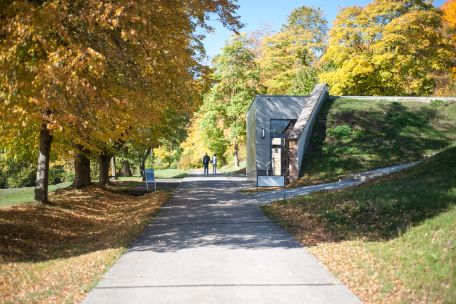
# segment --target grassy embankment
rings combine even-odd
[[[263,207],[264,212],[286,228],[321,261],[366,303],[453,303],[456,298],[456,147],[454,146],[403,172],[376,180],[354,188],[330,192],[322,192],[270,204]]]
[[[435,101],[428,103],[413,101],[399,102],[363,100],[339,99],[331,100],[324,105],[316,121],[301,173],[303,177],[291,186],[314,184],[333,181],[349,174],[420,160],[439,151],[456,141],[456,102],[447,102]]]
[[[120,191],[103,189],[92,185],[84,190],[66,189],[59,190],[50,195],[51,203],[47,205],[39,205],[34,203],[0,209],[0,303],[80,303],[87,291],[94,286],[101,276],[117,259],[124,251],[129,242],[139,234],[169,196],[166,192],[157,192],[141,196],[132,196]]]

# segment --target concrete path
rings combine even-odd
[[[274,201],[281,200],[307,194],[314,192],[326,190],[335,190],[355,186],[377,177],[390,174],[401,171],[415,165],[420,162],[414,162],[385,168],[378,169],[362,173],[355,174],[348,178],[337,182],[329,183],[325,184],[291,188],[280,190],[265,191],[254,194],[254,196],[259,202],[263,204]]]
[[[262,303],[361,303],[356,297],[285,231],[262,214],[258,203],[253,197],[239,192],[240,187],[247,186],[245,178],[209,177],[186,177],[176,191],[172,199],[161,211],[142,235],[109,271],[82,303],[88,304],[101,303],[216,303]]]

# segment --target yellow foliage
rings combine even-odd
[[[197,116],[192,119],[189,125],[189,130],[188,135],[186,139],[181,145],[183,151],[180,160],[179,167],[183,169],[193,168],[202,166],[202,158],[206,152],[210,155],[214,154],[207,146],[204,139],[202,136],[203,132],[201,132],[200,127],[200,122],[201,118]]]
[[[161,133],[169,115],[182,117],[193,111],[198,97],[198,76],[205,73],[205,68],[197,61],[203,50],[196,46],[201,38],[195,34],[195,25],[205,27],[207,13],[217,13],[225,26],[236,28],[240,25],[233,13],[237,6],[230,0],[200,1],[157,1],[153,0],[129,1],[82,0],[68,1],[53,0],[41,2],[21,0],[6,3],[0,2],[2,37],[0,41],[0,117],[2,124],[7,124],[12,128],[21,128],[24,124],[40,128],[44,122],[55,138],[62,138],[69,149],[78,144],[94,154],[127,140],[142,140],[143,129],[154,125],[154,140],[167,134]]]
[[[454,50],[441,32],[442,22],[441,14],[435,9],[423,2],[409,7],[405,1],[375,0],[370,4],[364,7],[350,7],[343,9],[337,17],[333,27],[330,32],[329,46],[327,52],[322,59],[323,63],[329,63],[336,68],[320,75],[320,81],[328,83],[331,89],[331,93],[337,95],[428,95],[435,94],[437,89],[436,74],[447,73],[454,55]]]

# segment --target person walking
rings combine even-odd
[[[210,159],[209,155],[206,153],[203,158],[203,164],[204,170],[204,174],[209,174],[208,167],[209,167]]]
[[[215,153],[212,158],[212,162],[213,172],[214,176],[216,174],[217,164],[217,158]]]

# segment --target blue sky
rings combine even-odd
[[[329,23],[331,25],[337,14],[341,8],[354,5],[358,5],[363,6],[373,1],[370,0],[327,0],[323,1],[307,0],[238,0],[240,7],[237,14],[241,16],[241,20],[245,25],[241,32],[251,32],[267,25],[274,31],[279,30],[286,20],[291,11],[296,8],[303,5],[316,7],[320,7],[324,12]],[[231,32],[222,27],[217,21],[212,23],[215,28],[215,32],[208,33],[204,43],[208,56],[211,58],[219,53],[225,42],[230,37]],[[440,7],[446,0],[434,0],[434,5]]]

